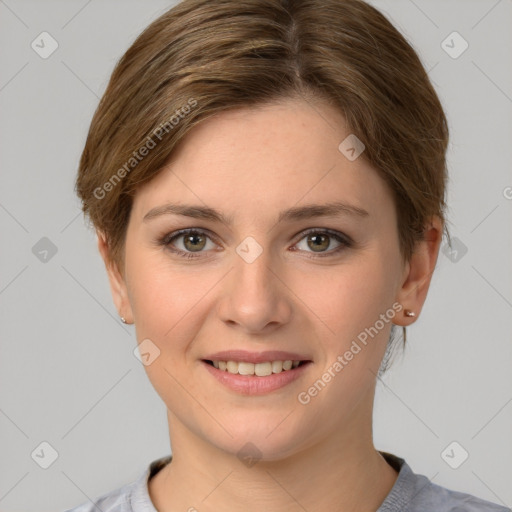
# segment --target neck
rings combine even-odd
[[[353,429],[316,443],[288,457],[277,460],[260,460],[251,466],[244,465],[235,454],[217,448],[191,433],[176,417],[168,415],[172,427],[171,446],[175,446],[172,462],[164,468],[150,481],[149,488],[151,499],[159,512],[169,512],[173,510],[197,510],[203,512],[218,510],[244,510],[248,512],[265,510],[294,511],[306,510],[310,512],[332,509],[342,512],[373,512],[377,510],[390,491],[397,477],[397,473],[373,446],[370,420],[369,432]]]

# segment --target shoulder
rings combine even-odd
[[[90,500],[64,512],[96,512],[99,510],[102,512],[156,512],[149,496],[148,485],[148,480],[170,462],[173,456],[165,456],[151,462],[140,475],[136,480],[101,495],[92,501]]]
[[[420,493],[417,498],[418,506],[418,511],[423,510],[430,510],[434,504],[437,512],[482,512],[486,511],[491,512],[510,512],[509,508],[482,499],[469,494],[451,490],[429,482],[429,486],[426,486],[425,491]]]
[[[425,476],[424,478],[429,483],[418,494],[414,502],[413,512],[417,512],[431,510],[434,505],[436,512],[511,512],[510,508],[487,501],[469,494],[456,491],[431,483]]]
[[[103,512],[132,512],[133,510],[130,503],[133,492],[135,486],[135,482],[133,482],[103,494],[92,501],[89,501],[64,512],[96,512],[100,510]]]
[[[469,494],[451,490],[431,482],[426,476],[414,473],[404,459],[388,453],[381,452],[388,462],[399,471],[399,475],[394,485],[383,504],[379,507],[378,512],[430,512],[434,511],[439,512],[511,512],[510,508],[487,501]]]

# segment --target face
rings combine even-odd
[[[369,426],[376,376],[393,323],[402,323],[402,306],[418,310],[425,296],[417,294],[410,264],[402,264],[399,249],[396,211],[389,188],[361,156],[352,162],[337,148],[350,133],[341,114],[323,103],[310,104],[292,99],[261,108],[223,113],[200,124],[181,143],[173,158],[157,177],[136,192],[126,237],[124,277],[110,275],[114,298],[121,314],[135,323],[137,341],[146,343],[148,377],[168,409],[170,420],[212,446],[234,454],[250,440],[267,460],[283,457],[349,430],[357,432]],[[282,360],[301,361],[297,368],[279,371]],[[256,371],[262,375],[236,375],[221,369],[228,360],[230,369],[243,373]]]

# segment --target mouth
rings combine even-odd
[[[263,395],[281,390],[302,377],[314,362],[310,360],[279,359],[266,361],[252,362],[215,359],[201,359],[202,367],[214,378],[212,385],[217,381],[232,392],[243,395]]]
[[[226,361],[220,360],[213,360],[203,359],[203,362],[221,371],[223,371],[233,375],[267,377],[272,375],[293,370],[312,362],[308,360],[279,360],[267,361],[256,363],[241,361],[234,361],[230,360]]]

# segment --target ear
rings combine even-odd
[[[133,323],[133,315],[127,291],[126,281],[119,271],[117,264],[112,261],[106,237],[102,232],[97,230],[98,248],[106,268],[113,300],[120,317],[124,317],[127,323]]]
[[[443,225],[439,217],[433,216],[426,225],[424,240],[417,242],[413,253],[410,260],[405,266],[404,273],[402,279],[402,284],[398,292],[397,301],[406,309],[415,313],[415,317],[408,317],[404,315],[396,316],[393,322],[397,325],[406,326],[414,322],[418,317],[425,301],[437,260],[443,232]]]

